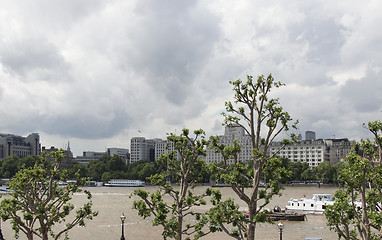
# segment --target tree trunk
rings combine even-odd
[[[28,232],[26,235],[28,240],[33,240],[33,236],[34,237],[32,232]]]
[[[256,222],[253,221],[256,213],[257,203],[258,202],[253,202],[248,205],[249,215],[249,219],[250,223],[248,224],[247,231],[247,240],[254,240],[255,238]]]
[[[183,221],[183,217],[184,216],[178,215],[178,225],[177,236],[177,240],[182,240],[182,227]]]

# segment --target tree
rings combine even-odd
[[[9,187],[11,191],[10,198],[3,199],[1,203],[0,215],[3,221],[10,220],[17,239],[20,231],[24,233],[29,240],[32,240],[36,236],[44,240],[48,239],[49,235],[56,239],[60,238],[63,235],[67,236],[68,231],[77,225],[81,226],[85,226],[85,220],[94,218],[98,213],[92,210],[91,192],[85,191],[89,201],[79,208],[77,208],[74,218],[70,221],[65,220],[75,207],[70,202],[73,194],[83,191],[78,186],[84,183],[85,179],[78,178],[76,183],[68,183],[65,188],[60,187],[58,182],[66,180],[67,172],[59,169],[61,161],[64,157],[63,150],[48,154],[42,154],[39,161],[32,167],[26,168],[18,172],[9,183]],[[52,230],[52,226],[66,221],[66,226],[56,233]],[[53,156],[54,163],[49,159]]]
[[[316,167],[314,169],[314,173],[315,171],[318,180],[323,183],[333,183],[335,180],[336,174],[336,170],[333,164],[332,166],[330,163],[331,162],[325,161],[321,163]]]
[[[193,208],[194,206],[205,205],[204,195],[195,195],[191,190],[196,182],[201,179],[206,168],[204,160],[199,157],[206,155],[206,147],[209,142],[203,138],[205,134],[203,130],[198,130],[194,131],[194,138],[189,137],[189,129],[183,129],[182,135],[177,136],[172,134],[167,138],[168,142],[168,148],[172,146],[174,150],[167,154],[161,155],[157,160],[157,164],[165,167],[166,170],[149,178],[152,183],[160,187],[155,193],[150,193],[141,189],[135,190],[134,195],[142,199],[134,202],[133,208],[138,210],[138,215],[144,218],[154,215],[153,226],[161,225],[163,229],[162,235],[164,239],[171,238],[179,240],[186,235],[188,240],[192,234],[196,239],[206,234],[202,230],[204,221],[199,221],[204,218],[201,213],[196,213]],[[171,181],[177,183],[177,185],[172,185],[167,182],[168,176],[172,176]],[[194,224],[189,218],[194,216],[198,222]],[[165,195],[171,198],[170,202],[165,200]]]
[[[222,154],[224,161],[219,165],[215,165],[215,169],[219,179],[223,180],[230,185],[233,190],[242,201],[244,201],[248,208],[248,218],[244,218],[240,212],[234,211],[235,204],[219,201],[219,198],[214,198],[216,205],[213,211],[217,211],[221,208],[220,214],[210,215],[210,217],[219,216],[211,221],[217,225],[216,226],[227,233],[232,237],[239,239],[255,239],[255,230],[257,222],[263,222],[267,220],[264,213],[264,208],[269,202],[272,196],[279,194],[282,188],[278,180],[287,173],[282,167],[282,162],[275,156],[289,141],[285,139],[279,150],[272,155],[268,155],[269,148],[274,139],[284,131],[288,131],[291,126],[295,126],[298,123],[290,124],[291,120],[291,116],[280,106],[278,99],[270,97],[271,90],[284,85],[283,83],[275,81],[271,74],[268,77],[260,76],[256,79],[251,76],[247,76],[247,81],[243,82],[240,80],[229,82],[233,85],[234,97],[234,102],[225,102],[226,112],[221,114],[225,117],[224,125],[229,126],[237,126],[242,127],[249,136],[251,141],[252,155],[247,161],[241,162],[239,160],[240,146],[236,142],[231,146],[226,146],[219,143],[218,139],[213,138],[213,147]],[[265,188],[259,189],[260,181],[266,181]],[[225,215],[228,206],[231,215]],[[227,224],[233,226],[232,231],[226,226]],[[233,163],[230,165],[228,159],[234,159]],[[251,188],[247,191],[246,192],[246,188]]]
[[[361,141],[353,146],[353,150],[345,159],[344,169],[340,172],[339,180],[345,183],[345,190],[336,191],[336,201],[333,206],[328,206],[324,213],[330,227],[337,232],[339,238],[350,239],[361,239],[366,240],[377,239],[381,239],[382,235],[382,216],[381,212],[382,206],[382,167],[374,164],[375,159],[380,161],[381,151],[381,145],[382,121],[375,121],[364,124],[374,136],[374,140],[367,139]]]

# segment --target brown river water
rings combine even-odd
[[[116,240],[121,238],[121,223],[120,216],[123,211],[126,217],[124,226],[126,240],[158,240],[163,239],[161,235],[162,228],[159,226],[153,227],[151,223],[151,218],[143,219],[137,215],[137,211],[132,209],[132,202],[139,199],[136,197],[129,197],[135,188],[125,187],[90,187],[85,189],[90,190],[93,196],[94,210],[99,211],[99,215],[91,221],[86,221],[86,227],[76,227],[69,232],[69,238],[73,240],[93,239],[94,240]],[[337,235],[334,231],[330,231],[326,224],[326,218],[322,215],[307,215],[307,220],[303,222],[284,221],[283,240],[304,239],[307,237],[318,237],[324,239],[337,239]],[[310,197],[315,193],[329,193],[334,194],[337,188],[323,186],[319,187],[315,186],[287,186],[283,192],[281,197],[275,197],[268,206],[271,210],[276,204],[284,209],[289,198]],[[279,239],[279,231],[276,224],[261,223],[257,224],[256,233],[256,239]],[[1,223],[2,232],[6,240],[14,239],[14,233],[11,228],[10,221]],[[210,240],[215,239],[224,240],[233,239],[222,233],[213,233],[200,239]],[[78,206],[86,201],[85,194],[78,194],[73,197],[74,206]],[[229,197],[236,199],[235,193],[228,187],[219,188],[227,199]],[[207,187],[202,186],[194,188],[195,192],[203,192]],[[157,189],[156,187],[148,186],[143,188],[148,191],[153,192]],[[245,206],[241,201],[236,202],[245,210]],[[24,235],[20,232],[20,239],[26,239]],[[202,206],[206,211],[210,206]],[[57,228],[61,228],[58,224]]]

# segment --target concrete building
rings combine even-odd
[[[82,156],[77,156],[75,159],[75,161],[81,164],[85,164],[85,165],[89,163],[89,162],[93,160],[97,160],[101,158],[101,157],[106,155],[106,152],[102,152],[88,151],[84,151]]]
[[[69,141],[66,150],[64,150],[64,153],[65,157],[62,161],[62,166],[66,166],[73,162],[73,154],[70,149],[70,146]],[[58,151],[59,149],[52,146],[50,148],[46,148],[44,145],[42,148],[42,152],[50,153]]]
[[[305,140],[312,141],[316,140],[316,137],[315,132],[311,131],[306,131],[305,134]]]
[[[314,167],[326,160],[326,148],[325,141],[321,139],[317,140],[304,140],[285,147],[276,155],[287,158],[293,162],[304,162],[308,163],[310,167]],[[282,145],[282,142],[273,142],[270,147],[270,155],[275,154],[279,150]]]
[[[236,125],[232,126],[226,126],[224,135],[220,135],[219,138],[219,143],[224,144],[227,146],[232,145],[235,140],[238,141],[240,146],[242,146],[241,153],[240,151],[239,157],[239,161],[245,161],[249,160],[251,155],[252,155],[252,148],[251,139],[249,135],[245,134],[245,130],[241,127]],[[205,158],[207,163],[213,163],[222,161],[223,159],[220,153],[216,153],[214,149],[207,149],[207,153]],[[233,163],[233,159],[229,159],[228,163]]]
[[[75,161],[82,164],[87,164],[91,161],[94,160],[98,160],[102,157],[106,155],[107,155],[111,156],[116,155],[125,161],[126,165],[128,163],[130,156],[129,151],[128,149],[120,148],[106,148],[108,149],[104,152],[86,151],[84,151],[82,156],[78,156],[73,160]]]
[[[122,160],[124,160],[126,164],[128,164],[130,160],[130,156],[129,149],[121,148],[108,148],[106,154],[110,156],[114,156],[115,155],[119,156]]]
[[[160,144],[163,140],[158,138],[152,139],[147,139],[143,137],[133,137],[131,140],[131,144],[130,148],[131,150],[130,163],[133,163],[137,161],[144,160],[148,160],[152,162],[156,160],[155,153],[155,147],[156,143]]]
[[[32,133],[25,137],[15,135],[11,134],[4,134],[0,133],[0,159],[2,159],[9,156],[16,155],[20,157],[25,157],[29,155],[40,155],[41,151],[40,137],[38,133]]]
[[[330,162],[331,164],[335,164],[342,160],[343,159],[351,152],[351,148],[354,143],[354,141],[350,141],[346,138],[341,138],[343,139],[326,139],[325,141],[327,148],[327,158]]]

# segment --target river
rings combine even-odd
[[[76,227],[69,232],[69,238],[73,240],[79,240],[88,239],[97,240],[120,239],[121,233],[121,223],[120,216],[122,212],[126,215],[125,226],[125,236],[126,240],[151,240],[162,239],[161,234],[162,227],[153,227],[151,223],[151,218],[143,219],[137,215],[137,211],[132,209],[132,205],[133,201],[139,199],[136,197],[129,197],[135,188],[121,187],[90,187],[86,190],[90,190],[93,196],[93,209],[99,211],[99,215],[92,220],[86,222],[86,227]],[[307,215],[307,220],[303,222],[294,222],[284,221],[283,239],[305,239],[305,237],[319,237],[323,239],[337,239],[337,235],[326,226],[326,218],[322,215]],[[321,188],[314,186],[287,186],[281,197],[275,197],[268,206],[271,210],[276,204],[284,209],[287,202],[290,198],[296,198],[305,196],[310,197],[315,193],[327,193],[334,194],[337,188],[321,186]],[[276,224],[259,223],[256,229],[256,239],[279,239],[279,231]],[[14,239],[14,233],[11,228],[10,221],[2,222],[1,228],[4,236],[6,240]],[[222,233],[214,233],[200,239],[210,240],[215,239],[224,240],[233,239]],[[85,194],[76,194],[72,200],[74,205],[78,206],[86,201]],[[219,188],[225,197],[237,198],[231,189],[227,187]],[[194,188],[196,192],[203,192],[207,187],[202,186]],[[149,186],[143,189],[153,192],[157,188]],[[238,201],[236,202],[245,210],[245,205]],[[19,239],[26,239],[22,232]],[[210,206],[202,206],[206,209]],[[58,224],[57,228],[61,227]]]

